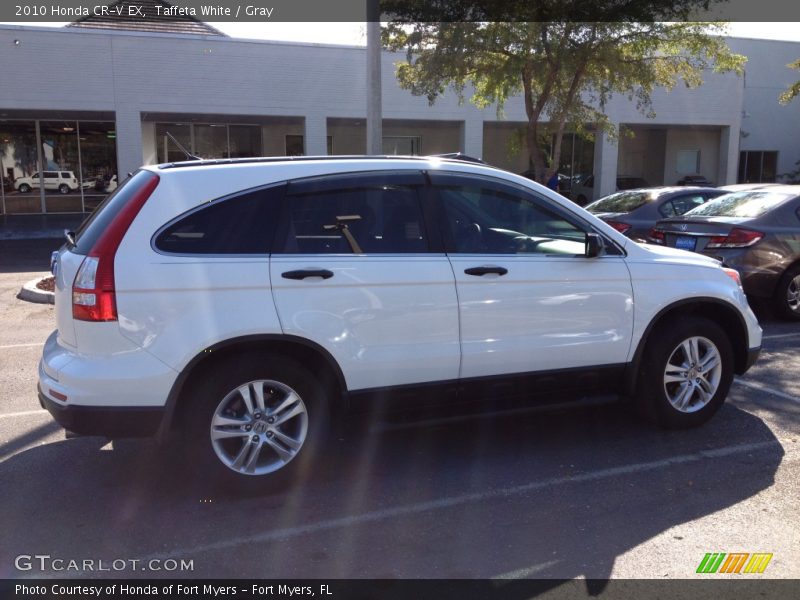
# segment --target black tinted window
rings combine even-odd
[[[215,201],[191,213],[170,226],[159,234],[155,242],[156,249],[166,252],[181,254],[268,254],[274,233],[278,208],[284,186],[253,191],[234,197]]]
[[[444,179],[437,187],[444,211],[452,251],[458,253],[493,253],[504,254],[527,253],[583,255],[585,248],[585,231],[559,214],[536,202],[533,197],[513,190],[475,183],[444,183]]]
[[[423,253],[428,251],[428,243],[425,234],[417,186],[387,183],[382,185],[316,191],[292,195],[288,197],[290,224],[283,251],[287,253],[331,253],[342,254],[365,253]]]
[[[695,215],[752,218],[758,217],[788,200],[797,194],[782,192],[772,192],[768,190],[754,190],[728,194],[713,200],[693,210],[691,214]]]

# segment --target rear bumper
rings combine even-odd
[[[108,438],[148,437],[156,434],[163,418],[164,409],[160,407],[144,407],[140,408],[122,407],[79,406],[62,404],[50,399],[44,394],[39,385],[38,394],[41,406],[47,410],[59,424],[67,430],[80,435],[110,437]]]

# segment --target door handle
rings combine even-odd
[[[503,267],[495,266],[483,266],[481,267],[476,267],[465,269],[465,274],[476,276],[482,276],[486,274],[496,274],[502,276],[508,273],[508,269]]]
[[[334,274],[332,271],[324,269],[308,269],[306,270],[294,270],[281,273],[283,278],[295,280],[301,280],[312,277],[319,277],[323,279],[330,279]]]

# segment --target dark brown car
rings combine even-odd
[[[732,193],[721,196],[679,217],[659,220],[650,236],[658,243],[673,247],[702,253],[720,259],[724,265],[739,271],[744,289],[748,296],[771,299],[778,313],[787,319],[800,320],[800,185],[785,185]]]

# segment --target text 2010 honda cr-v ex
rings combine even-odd
[[[630,400],[663,427],[688,427],[706,422],[722,405],[735,373],[745,373],[760,352],[761,330],[744,297],[737,272],[708,257],[664,247],[639,245],[564,198],[520,176],[469,162],[436,158],[332,157],[328,158],[199,161],[142,167],[109,197],[55,256],[57,330],[47,339],[39,371],[40,401],[68,431],[112,437],[178,434],[206,478],[247,485],[289,477],[324,444],[326,428],[338,417],[378,402],[419,403],[517,396],[531,402],[613,392]]]

